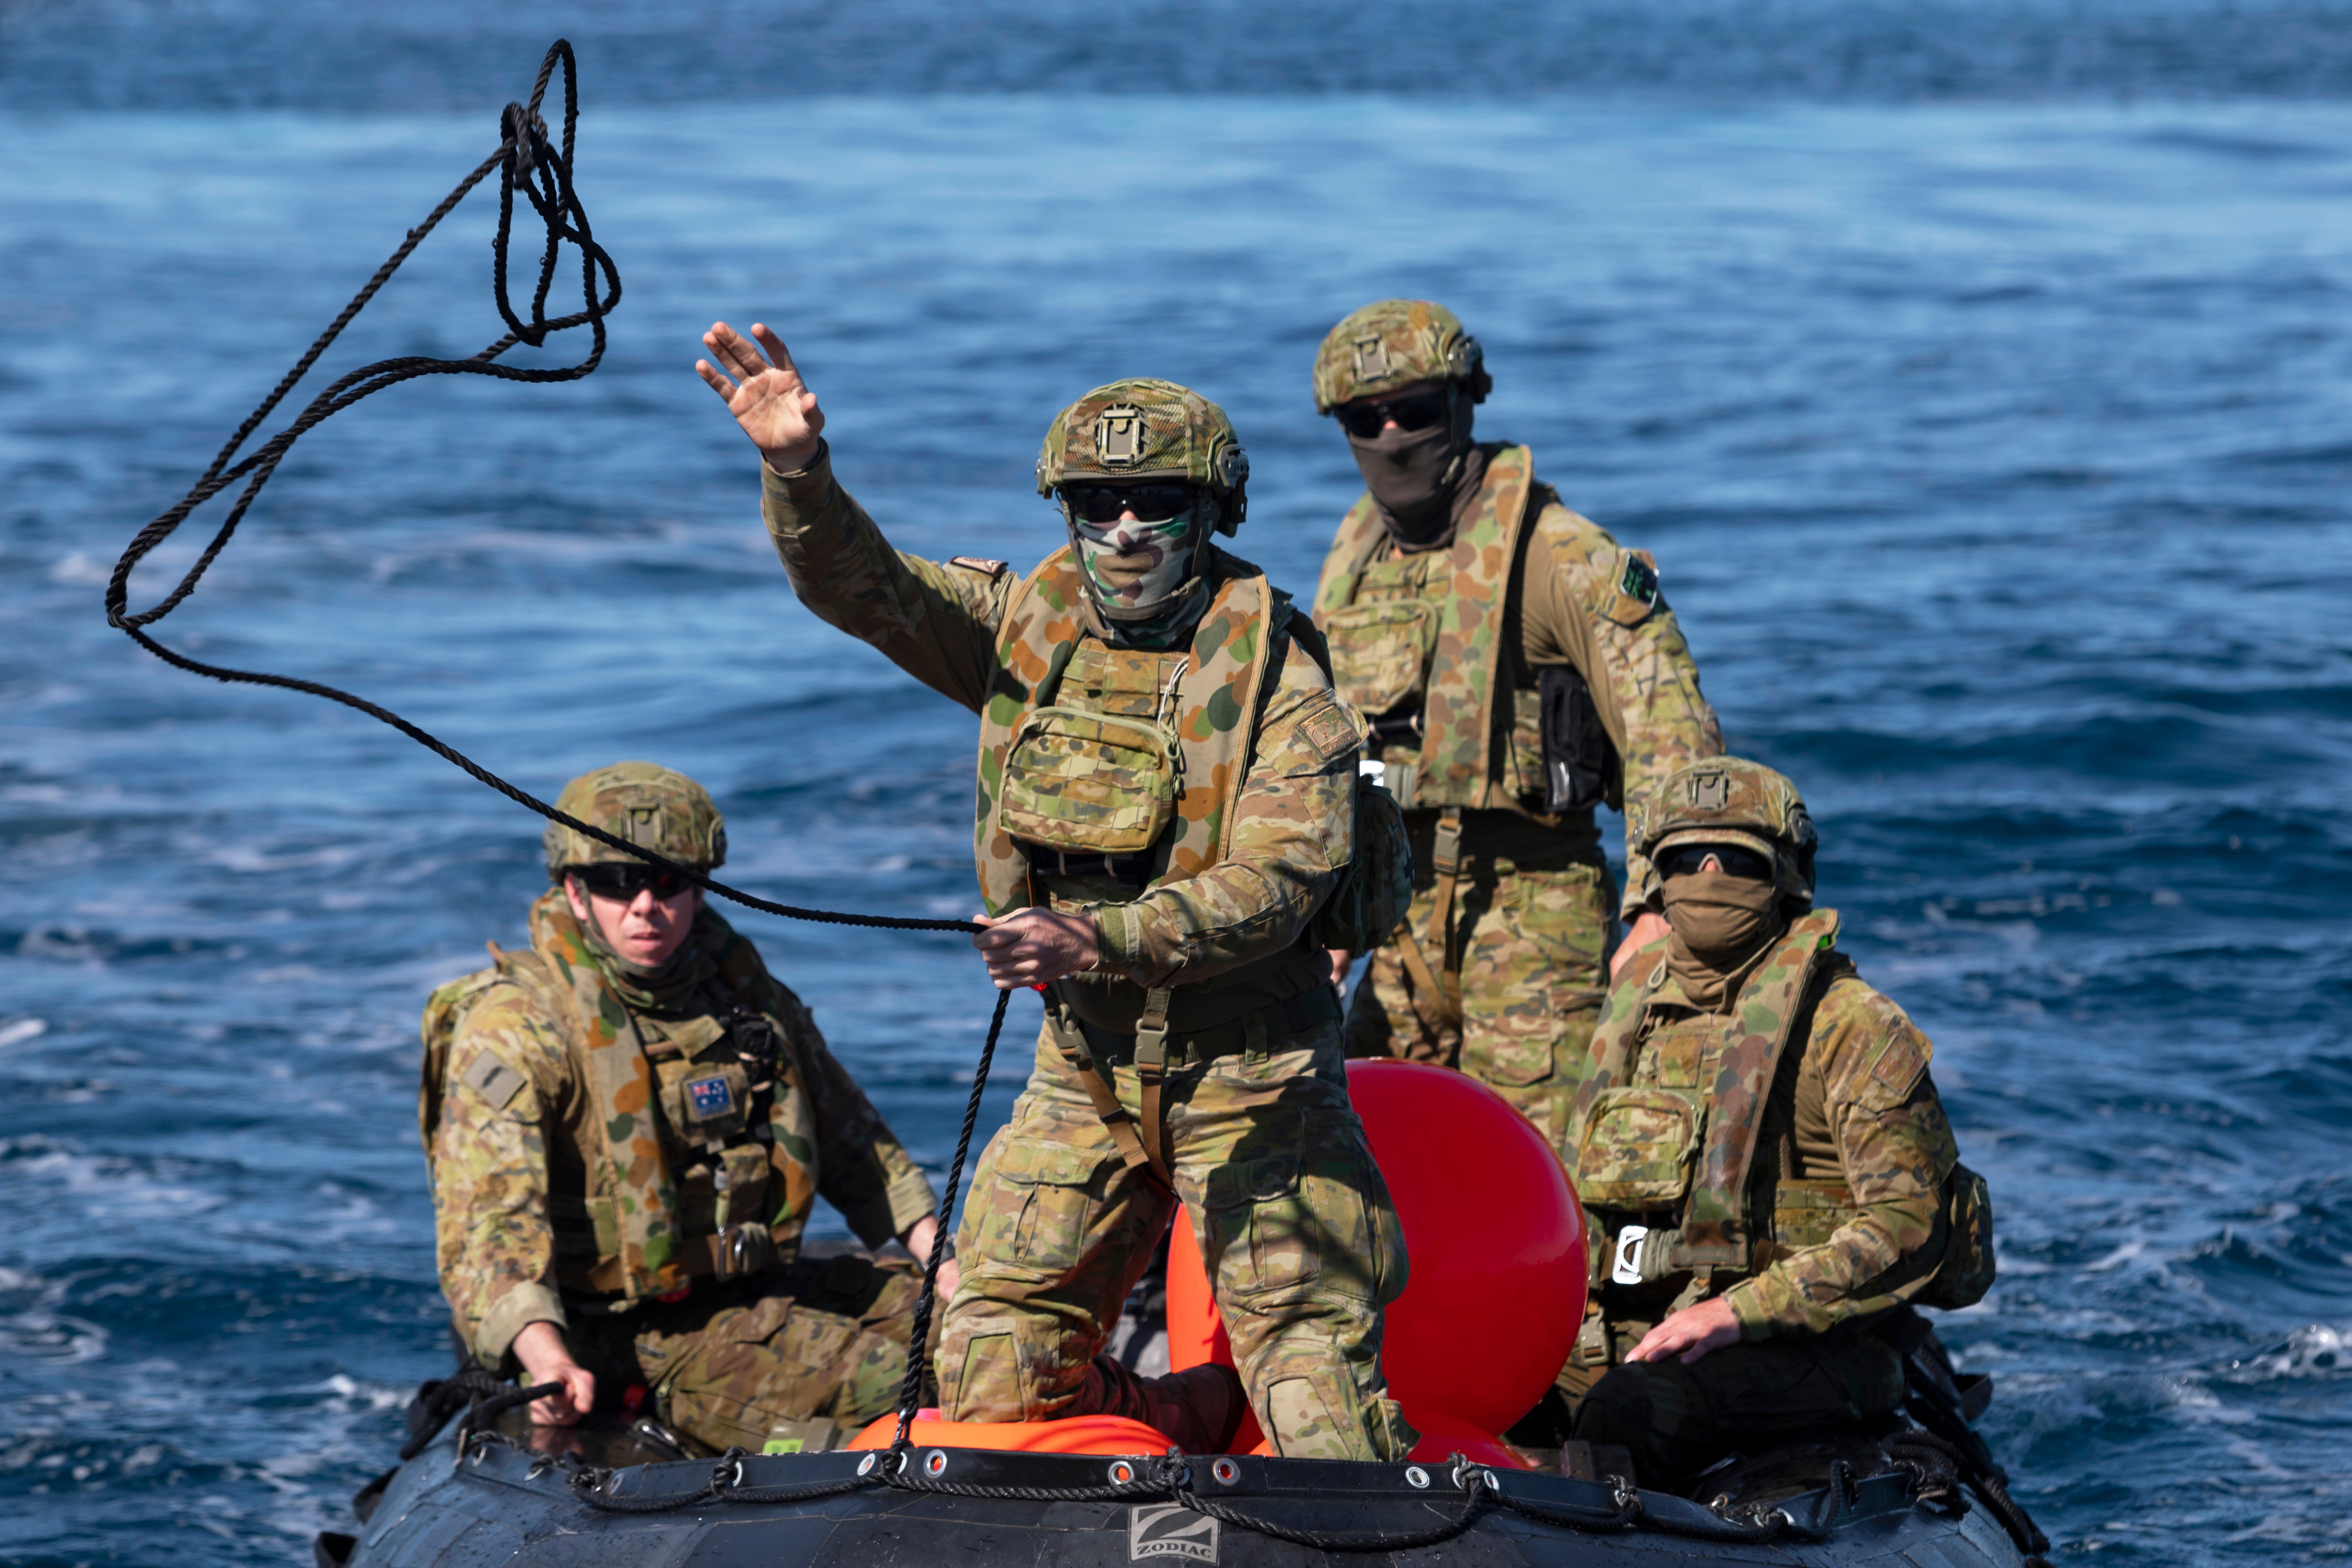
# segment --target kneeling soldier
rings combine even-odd
[[[981,714],[976,852],[990,929],[976,940],[998,984],[1047,987],[1047,1017],[1026,1091],[981,1160],[959,1242],[966,1273],[948,1313],[938,1364],[943,1405],[958,1420],[1037,1420],[1102,1411],[1150,1420],[1193,1453],[1221,1448],[1240,1421],[1243,1384],[1264,1429],[1285,1456],[1401,1458],[1414,1439],[1386,1394],[1379,1362],[1383,1308],[1405,1285],[1402,1237],[1345,1088],[1338,997],[1308,928],[1352,856],[1359,731],[1330,688],[1313,628],[1256,568],[1214,547],[1243,518],[1246,462],[1224,414],[1202,396],[1162,380],[1124,380],[1087,394],[1052,422],[1038,465],[1038,491],[1059,499],[1072,542],[1022,579],[1000,563],[960,557],[944,565],[895,552],[830,469],[817,406],[775,334],[755,326],[759,348],[720,324],[703,341],[730,373],[698,366],[765,456],[763,513],[798,595],[824,619],[875,646],[918,679]],[[1239,1365],[1143,1380],[1098,1352],[1180,1198],[1191,1216]]]
[[[427,1009],[421,1118],[436,1205],[439,1273],[460,1339],[482,1366],[563,1388],[532,1407],[540,1422],[568,1426],[592,1408],[647,1412],[713,1447],[797,1448],[889,1410],[901,1384],[918,1275],[856,1255],[802,1259],[799,1246],[814,1196],[825,1197],[869,1247],[896,1237],[927,1259],[936,1229],[933,1190],[818,1033],[806,1007],[682,879],[553,823],[544,836],[553,888],[530,909],[531,948],[436,991]],[[724,826],[702,786],[670,770],[631,761],[581,776],[558,797],[559,810],[684,865],[705,870],[724,860]]]
[[[1583,1387],[1574,1436],[1631,1448],[1646,1484],[1669,1484],[1747,1440],[1883,1418],[1902,1405],[1906,1380],[1895,1341],[1917,1335],[1909,1306],[1963,1307],[1979,1300],[1992,1279],[1990,1217],[1981,1181],[1963,1167],[1929,1072],[1930,1044],[1899,1007],[1861,980],[1835,946],[1836,913],[1813,908],[1815,828],[1788,780],[1755,763],[1724,757],[1683,767],[1662,782],[1641,826],[1642,846],[1660,877],[1669,931],[1635,952],[1611,994],[1576,1106],[1578,1191],[1591,1217],[1596,1290],[1567,1379]]]

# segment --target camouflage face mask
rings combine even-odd
[[[1089,523],[1069,516],[1070,536],[1092,600],[1106,621],[1138,629],[1168,622],[1192,607],[1200,584],[1194,563],[1206,529],[1200,507],[1175,517],[1160,521]]]

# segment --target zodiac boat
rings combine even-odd
[[[1276,1458],[1247,1421],[1232,1454],[1179,1456],[1152,1427],[1108,1416],[990,1427],[918,1418],[902,1444],[887,1416],[837,1451],[714,1455],[652,1421],[593,1418],[574,1428],[532,1427],[520,1389],[494,1392],[489,1379],[427,1385],[412,1409],[410,1456],[355,1498],[356,1530],[317,1538],[318,1568],[481,1568],[508,1563],[569,1568],[859,1568],[954,1563],[979,1568],[1170,1561],[1276,1567],[1383,1559],[1396,1564],[1906,1563],[1928,1568],[2037,1564],[2048,1543],[2006,1492],[2006,1479],[1969,1425],[1990,1395],[1989,1381],[1958,1376],[1931,1336],[1913,1354],[1909,1413],[1878,1432],[1834,1432],[1732,1454],[1677,1493],[1641,1489],[1607,1448],[1527,1448],[1497,1435],[1547,1388],[1582,1314],[1587,1264],[1581,1213],[1549,1146],[1498,1096],[1458,1074],[1410,1063],[1351,1063],[1350,1090],[1396,1204],[1412,1260],[1410,1287],[1389,1309],[1382,1357],[1391,1389],[1423,1439],[1406,1463],[1356,1463]],[[1171,1365],[1229,1358],[1196,1246],[1180,1213],[1170,1249],[1164,1315]],[[1494,1332],[1497,1302],[1510,1303],[1511,1333]]]

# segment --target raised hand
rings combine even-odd
[[[698,360],[694,369],[724,401],[746,435],[761,450],[769,466],[782,473],[803,468],[817,454],[824,419],[814,394],[807,389],[782,339],[763,323],[753,323],[751,341],[720,321],[701,337],[713,360]]]

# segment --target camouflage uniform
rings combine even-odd
[[[1405,811],[1415,850],[1416,897],[1399,936],[1375,951],[1346,1024],[1350,1056],[1397,1056],[1455,1067],[1498,1089],[1566,1155],[1568,1109],[1607,985],[1604,963],[1613,916],[1646,908],[1653,889],[1639,848],[1628,842],[1629,888],[1617,900],[1592,812],[1602,802],[1633,812],[1653,781],[1679,764],[1720,752],[1720,732],[1649,553],[1623,549],[1535,477],[1528,448],[1486,443],[1464,453],[1484,479],[1456,505],[1451,544],[1409,552],[1396,550],[1370,492],[1345,518],[1324,565],[1315,612],[1332,650],[1337,685],[1373,728],[1385,781]],[[1478,347],[1450,311],[1421,301],[1386,300],[1352,313],[1325,339],[1315,369],[1318,411],[1429,380],[1448,383],[1458,400],[1482,398],[1488,383]],[[1586,776],[1580,788],[1553,777],[1543,746],[1545,702],[1580,718]]]
[[[799,473],[764,472],[766,523],[803,603],[982,718],[975,844],[984,903],[996,915],[1030,905],[1093,915],[1101,963],[1053,986],[1030,1084],[982,1158],[959,1238],[963,1282],[949,1311],[938,1365],[944,1405],[956,1419],[1035,1420],[1130,1406],[1096,1356],[1178,1200],[1187,1205],[1257,1419],[1285,1454],[1360,1458],[1402,1456],[1413,1439],[1385,1394],[1378,1361],[1382,1308],[1405,1284],[1402,1233],[1346,1094],[1336,993],[1304,931],[1349,861],[1359,732],[1330,690],[1311,627],[1252,565],[1203,544],[1199,620],[1174,649],[1142,649],[1106,628],[1068,549],[1019,580],[1001,563],[960,557],[944,565],[896,552],[835,478],[824,451]],[[1227,531],[1240,515],[1240,450],[1216,405],[1166,382],[1131,381],[1097,389],[1055,419],[1039,465],[1041,494],[1069,479],[1151,476],[1197,485],[1219,499]]]
[[[705,907],[687,945],[660,977],[633,978],[573,914],[560,886],[532,906],[529,952],[495,952],[496,966],[440,988],[426,1009],[421,1121],[436,1197],[439,1272],[460,1339],[482,1365],[511,1373],[514,1338],[533,1321],[556,1323],[575,1360],[597,1375],[599,1407],[619,1408],[632,1384],[645,1384],[663,1418],[714,1447],[798,1446],[810,1421],[860,1424],[889,1409],[898,1388],[918,1282],[912,1268],[853,1255],[803,1259],[800,1242],[814,1197],[824,1196],[870,1247],[899,1235],[934,1209],[932,1188],[827,1047],[803,1004],[768,974],[752,946]],[[646,763],[624,763],[583,776],[559,798],[560,809],[690,866],[723,859],[723,826],[698,784]],[[628,857],[554,825],[548,833],[550,870]]]
[[[1640,834],[1652,854],[1688,843],[1748,847],[1772,859],[1785,924],[1702,1005],[1670,966],[1671,937],[1635,952],[1612,993],[1576,1107],[1579,1186],[1594,1239],[1594,1297],[1563,1384],[1583,1397],[1576,1436],[1630,1447],[1646,1474],[1661,1481],[1699,1468],[1741,1439],[1884,1416],[1900,1405],[1906,1386],[1899,1355],[1874,1329],[1904,1305],[1968,1305],[1990,1284],[1990,1215],[1979,1183],[1963,1168],[1928,1069],[1931,1046],[1898,1006],[1863,982],[1835,945],[1835,912],[1811,909],[1812,827],[1788,781],[1755,764],[1726,758],[1681,769],[1661,783]],[[1623,1356],[1671,1311],[1719,1294],[1737,1314],[1742,1339],[1686,1366],[1675,1359],[1627,1363]]]

